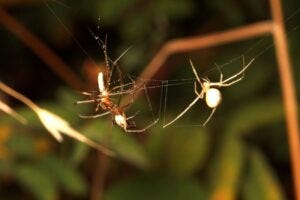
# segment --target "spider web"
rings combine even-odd
[[[144,94],[148,107],[153,119],[157,118],[161,120],[163,126],[167,121],[168,109],[171,100],[174,102],[173,98],[170,99],[169,93],[178,93],[177,91],[193,91],[193,85],[195,78],[191,72],[186,78],[164,79],[145,79],[130,75],[112,60],[114,59],[108,58],[114,68],[112,69],[111,80],[112,78],[111,84],[114,85],[124,86],[121,90],[116,91],[116,93],[122,93],[122,90],[126,92],[133,84],[131,80],[140,81],[144,83],[144,87],[139,89],[144,91]],[[273,48],[274,44],[270,37],[264,37],[261,39],[257,40],[249,46],[240,54],[231,58],[232,59],[225,58],[226,61],[222,61],[218,62],[218,67],[221,69],[229,68],[233,65],[241,66],[241,61],[244,56],[248,61],[252,59],[256,60],[268,51]],[[71,32],[69,28],[61,21],[59,17],[48,3],[45,0],[44,2],[47,7],[63,27],[86,56],[93,60],[89,54]],[[287,28],[287,36],[299,29],[299,25],[293,21],[300,12],[299,8],[284,21]],[[219,73],[215,64],[211,64],[206,67],[205,70],[200,73],[202,78],[213,74],[216,78]],[[148,92],[153,90],[159,90],[159,95],[158,102],[153,106],[152,100]],[[95,32],[90,29],[91,33],[100,46],[104,44],[99,43],[99,37]],[[53,0],[52,1],[69,9],[72,8],[61,1]],[[176,125],[171,125],[178,127],[193,126],[202,126],[202,124]],[[200,109],[206,106],[198,102],[193,109]],[[189,102],[189,100],[181,100],[180,98],[174,100],[178,102],[184,102],[183,105]],[[100,16],[98,19],[97,31],[100,32]],[[194,96],[188,96],[186,93],[181,95],[193,100]],[[122,53],[120,57],[115,60],[119,60],[123,55]],[[115,70],[118,72],[115,76]],[[208,114],[205,112],[204,116]],[[187,64],[187,67],[191,68]],[[170,116],[171,118],[175,116]]]

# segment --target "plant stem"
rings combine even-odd
[[[280,0],[270,0],[272,15],[274,23],[273,28],[273,34],[276,50],[280,80],[282,89],[282,93],[284,104],[285,111],[286,115],[287,133],[289,146],[290,150],[291,163],[292,173],[294,181],[294,185],[295,199],[300,200],[300,144],[298,112],[296,95],[293,74],[290,61],[283,20],[282,8]]]

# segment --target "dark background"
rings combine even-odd
[[[1,113],[0,118],[0,199],[19,199],[20,195],[26,199],[108,199],[293,199],[293,189],[280,86],[272,39],[268,36],[223,45],[218,47],[172,55],[152,79],[165,80],[176,79],[179,86],[169,86],[165,111],[158,106],[165,103],[161,95],[160,81],[149,80],[149,84],[156,85],[156,89],[149,89],[149,94],[155,117],[161,118],[157,124],[143,134],[131,134],[122,132],[117,126],[112,125],[110,117],[93,120],[80,119],[77,114],[91,112],[86,106],[75,106],[75,102],[81,99],[80,90],[71,87],[5,27],[0,25],[0,57],[2,62],[0,68],[0,79],[38,104],[66,119],[73,126],[89,137],[107,144],[120,155],[116,158],[109,158],[82,144],[66,138],[64,143],[58,144],[43,128],[32,112],[20,103],[0,93],[0,97],[11,105],[30,122],[26,127]],[[176,0],[136,0],[46,1],[24,0],[14,1],[2,0],[0,5],[38,38],[70,67],[87,90],[95,89],[97,72],[105,67],[102,50],[93,37],[89,29],[101,38],[108,36],[108,55],[115,60],[126,48],[132,47],[119,62],[122,69],[133,77],[138,76],[164,43],[171,39],[202,35],[237,27],[264,20],[270,19],[269,2],[257,0],[222,0],[218,1]],[[178,79],[194,79],[188,60],[191,57],[201,77],[207,76],[213,81],[218,81],[219,73],[214,63],[221,66],[225,77],[229,77],[239,71],[242,66],[241,54],[248,61],[255,57],[255,61],[247,71],[243,81],[231,87],[221,89],[224,100],[206,127],[200,127],[211,111],[202,103],[197,104],[182,118],[168,128],[162,129],[163,120],[169,121],[178,115],[194,98],[192,81],[178,81]],[[292,15],[300,9],[300,2],[289,0],[283,2],[290,53],[293,65],[297,93],[299,97],[299,82],[297,78],[300,74],[298,57],[300,45],[298,29],[300,14]],[[146,95],[141,95],[128,112],[143,111],[134,119],[141,128],[152,122],[149,104],[146,101]],[[95,61],[99,66],[95,66],[91,60]]]

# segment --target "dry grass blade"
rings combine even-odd
[[[1,110],[6,113],[8,114],[23,124],[26,124],[27,122],[25,118],[24,118],[20,115],[14,110],[2,101],[0,99],[0,110]]]
[[[70,126],[69,123],[62,118],[47,110],[40,108],[38,108],[34,110],[37,114],[45,127],[59,142],[62,142],[63,140],[61,133],[68,135],[68,136],[86,144],[94,148],[99,150],[104,153],[110,156],[113,156],[114,154],[112,151],[101,145],[91,140]]]
[[[62,134],[68,135],[68,136],[86,144],[96,149],[109,156],[113,156],[116,155],[112,151],[105,147],[91,140],[70,126],[69,123],[62,118],[55,114],[49,111],[42,108],[41,108],[29,99],[23,95],[14,90],[0,81],[0,90],[1,90],[19,100],[25,104],[35,112],[38,116],[44,126],[53,136],[57,140],[62,143],[63,139]]]

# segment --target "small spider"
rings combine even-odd
[[[211,118],[217,108],[217,106],[221,103],[222,99],[222,96],[220,91],[218,88],[231,86],[232,85],[242,80],[244,76],[244,72],[251,64],[254,60],[253,58],[245,67],[245,61],[243,56],[243,66],[244,66],[242,70],[230,77],[224,80],[223,79],[223,75],[219,67],[217,66],[218,69],[220,73],[220,78],[219,82],[211,82],[207,77],[205,78],[200,79],[196,70],[191,60],[189,60],[194,74],[196,78],[197,82],[195,80],[194,85],[194,91],[197,96],[179,115],[170,122],[166,124],[163,126],[164,128],[170,125],[183,116],[198,100],[203,99],[204,99],[205,96],[205,101],[208,107],[212,109],[211,113],[202,126],[205,126],[207,123]],[[197,83],[199,83],[201,87],[201,91],[199,94],[197,87]]]
[[[121,95],[130,94],[134,96],[135,92],[142,88],[136,85],[135,81],[127,74],[127,78],[129,78],[130,82],[125,84],[123,82],[123,75],[120,69],[116,63],[125,55],[129,48],[124,51],[117,59],[113,61],[107,54],[107,35],[103,41],[90,30],[91,33],[102,49],[104,55],[106,67],[105,75],[102,71],[98,75],[98,91],[88,92],[83,92],[83,94],[89,97],[89,100],[78,101],[77,104],[88,103],[96,103],[96,107],[95,111],[97,112],[101,109],[105,112],[91,116],[80,116],[83,118],[95,118],[111,114],[113,123],[117,124],[121,128],[126,132],[143,132],[155,124],[158,120],[158,119],[154,121],[143,129],[131,129],[136,127],[134,122],[129,120],[136,116],[136,114],[128,118],[124,110],[133,103],[133,97],[131,102],[123,106],[120,106],[115,102],[113,97],[119,97],[119,102]],[[113,74],[114,70],[118,71],[117,72],[118,80],[114,83],[118,82],[119,84],[113,87],[113,83],[111,81]],[[145,85],[143,85],[145,90]]]
[[[124,111],[127,107],[133,103],[134,102],[129,102],[129,103],[121,107],[116,104],[112,101],[111,96],[117,95],[120,93],[110,93],[106,87],[105,86],[104,81],[104,77],[102,72],[101,71],[98,75],[98,80],[99,94],[95,95],[94,93],[84,92],[83,94],[91,97],[92,99],[88,100],[78,101],[77,104],[87,103],[91,103],[93,102],[97,103],[96,110],[97,112],[100,108],[103,110],[108,112],[101,113],[96,115],[88,116],[80,116],[83,118],[96,118],[111,114],[112,116],[113,123],[117,124],[120,127],[126,132],[136,132],[136,133],[145,131],[152,126],[158,121],[158,119],[154,121],[143,129],[131,129],[136,127],[135,122],[129,120],[133,118],[137,115],[136,114],[132,116],[128,117],[127,117],[125,112]],[[130,93],[135,91],[122,91],[121,94]]]

